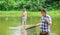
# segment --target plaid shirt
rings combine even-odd
[[[50,16],[46,14],[46,16],[42,17],[40,27],[40,32],[50,32],[50,25],[48,25],[48,24],[45,20],[46,17],[50,22],[51,24],[52,22],[52,20]]]

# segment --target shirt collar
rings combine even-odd
[[[45,17],[49,14],[44,15],[46,16],[42,16]]]

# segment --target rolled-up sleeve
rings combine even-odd
[[[53,18],[49,17],[49,20],[52,25],[52,19]]]

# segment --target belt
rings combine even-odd
[[[46,34],[49,32],[41,32],[41,34],[45,35]]]

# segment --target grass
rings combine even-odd
[[[22,17],[21,19],[22,11],[0,11],[0,35],[9,35],[8,27],[15,26],[20,23],[21,23]],[[51,31],[57,33],[57,35],[59,35],[60,33],[59,29],[60,31],[60,23],[59,25],[60,21],[60,10],[55,10],[57,11],[49,11],[48,13],[52,18],[53,22],[51,27]],[[40,12],[30,12],[28,11],[27,15],[28,13],[27,17],[28,16],[27,20],[27,24],[30,25],[34,25],[40,22],[41,15]],[[37,26],[37,30],[39,33],[39,28]],[[8,20],[5,19],[8,18]]]

